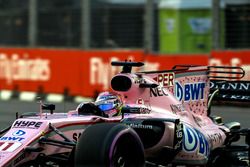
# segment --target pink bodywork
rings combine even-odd
[[[206,161],[211,150],[223,145],[226,138],[225,132],[230,130],[224,126],[214,123],[207,115],[207,107],[209,91],[209,80],[207,77],[207,67],[191,67],[185,70],[154,73],[133,73],[135,74],[125,73],[118,74],[115,76],[126,76],[130,78],[132,85],[128,91],[122,92],[118,91],[123,97],[125,106],[138,106],[144,109],[141,114],[125,114],[125,118],[131,117],[141,119],[155,118],[168,119],[179,119],[183,125],[183,137],[182,150],[174,157],[174,162],[187,162],[202,161]],[[61,139],[61,137],[54,133],[49,129],[49,123],[61,131],[70,139],[77,142],[77,139],[87,126],[100,122],[121,122],[121,116],[110,118],[103,118],[99,116],[79,116],[76,111],[71,111],[67,113],[56,113],[52,115],[45,113],[41,116],[17,119],[13,124],[12,127],[5,135],[0,138],[0,166],[16,166],[22,163],[36,158],[38,153],[29,153],[24,151],[26,147],[41,147],[45,149],[41,152],[47,155],[57,153],[71,151],[68,149],[55,147],[38,143],[38,139],[44,136],[48,136],[54,139]],[[174,123],[166,123],[166,133],[159,143],[152,147],[145,150],[145,155],[149,157],[159,150],[163,146],[173,147]],[[155,84],[160,85],[155,88],[139,88],[140,83]]]
[[[125,97],[125,104],[141,104],[153,111],[146,117],[157,118],[167,118],[180,119],[184,126],[183,150],[176,156],[174,161],[178,162],[193,161],[202,161],[206,161],[209,155],[209,151],[223,145],[226,138],[225,132],[229,132],[229,129],[222,125],[219,125],[213,122],[207,114],[209,90],[209,80],[207,76],[208,71],[207,67],[201,66],[197,67],[191,67],[185,70],[159,73],[141,74],[143,77],[135,75],[131,77],[132,83],[156,83],[160,85],[156,88],[154,88],[154,96],[151,89],[147,88],[139,88],[139,84],[134,84],[131,89],[126,92],[117,92],[123,94]],[[181,97],[177,95],[179,90],[180,84],[183,88],[183,91]],[[166,134],[166,141],[170,141],[173,139]],[[191,94],[186,94],[183,92],[189,92]],[[119,74],[125,76],[128,74]],[[208,145],[204,144],[207,142]],[[189,141],[188,139],[193,139]]]
[[[101,118],[98,116],[84,116],[72,115],[72,110],[69,114],[65,114],[59,113],[51,115],[43,113],[42,117],[34,117],[18,119],[13,123],[12,127],[5,135],[0,138],[0,143],[6,143],[0,146],[0,150],[1,148],[0,155],[0,166],[16,166],[24,162],[35,159],[38,153],[28,153],[23,151],[27,146],[36,148],[41,147],[45,150],[41,152],[47,154],[45,155],[50,155],[58,153],[69,152],[71,149],[60,148],[53,146],[47,146],[43,144],[38,144],[38,138],[49,135],[51,139],[64,140],[56,134],[51,132],[49,128],[49,124],[50,124],[57,128],[65,134],[69,139],[74,140],[73,136],[75,134],[79,135],[88,126],[97,122],[119,122],[121,118],[113,118],[109,119],[105,118]],[[24,125],[28,122],[32,124],[36,124],[39,126],[35,127],[34,125],[26,126]],[[15,143],[11,147],[7,148],[7,143]],[[15,135],[21,129],[20,136]],[[18,127],[14,127],[19,123],[20,123]]]

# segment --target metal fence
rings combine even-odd
[[[250,4],[249,0],[237,0],[237,2],[230,0],[199,0],[199,2],[207,5],[208,14],[202,18],[203,7],[193,9],[192,6],[196,0],[187,1],[175,0],[24,0],[20,1],[14,0],[0,0],[0,46],[40,47],[77,48],[86,49],[114,49],[118,48],[133,49],[143,49],[150,52],[150,51],[165,53],[164,47],[168,45],[179,49],[170,51],[171,53],[188,52],[207,52],[212,49],[250,49]],[[175,25],[175,17],[162,19],[165,11],[169,17],[172,14],[167,11],[187,11],[192,9],[193,13],[187,21],[191,28],[196,27],[195,32],[180,25],[187,20],[181,20]],[[196,50],[191,47],[185,50],[186,46],[194,41],[199,41],[196,45],[200,50]],[[176,29],[177,33],[171,34],[171,28],[179,25]],[[202,30],[208,28],[208,32],[203,33],[207,36],[202,36]],[[184,1],[186,2],[186,8],[180,5]],[[206,43],[211,43],[204,50]],[[185,43],[182,42],[187,39],[191,39]],[[172,5],[179,3],[179,7]],[[166,28],[169,32],[164,33]],[[200,14],[195,18],[196,13]],[[160,6],[165,3],[165,7]],[[178,46],[174,46],[175,42]]]

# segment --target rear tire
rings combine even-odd
[[[81,136],[78,142],[76,147],[75,158],[75,167],[120,167],[142,167],[145,165],[144,156],[144,151],[142,143],[139,137],[135,131],[131,128],[127,126],[122,124],[112,123],[102,123],[93,125],[86,129]]]

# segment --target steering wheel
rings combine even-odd
[[[81,115],[96,115],[104,117],[107,117],[107,115],[97,106],[93,103],[89,102],[90,103],[85,103],[78,108],[78,114]]]

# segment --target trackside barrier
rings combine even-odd
[[[7,101],[12,99],[16,99],[22,101],[31,102],[38,101],[38,99],[41,99],[47,102],[55,103],[59,103],[67,101],[70,102],[78,103],[85,102],[89,102],[94,100],[95,99],[81,96],[76,96],[69,98],[63,94],[56,94],[54,93],[46,94],[42,97],[36,92],[32,92],[26,91],[18,92],[14,97],[13,94],[16,93],[10,90],[0,90],[0,100],[5,101]]]
[[[209,59],[209,55],[205,54],[173,55],[164,55],[146,54],[139,50],[96,51],[70,50],[48,49],[9,48],[0,48],[0,89],[1,93],[0,99],[8,99],[8,97],[16,97],[24,99],[39,96],[44,98],[48,98],[48,94],[63,95],[63,99],[52,95],[53,99],[74,101],[76,98],[81,99],[85,97],[91,98],[96,96],[98,92],[109,90],[109,83],[112,76],[121,71],[120,67],[112,67],[110,64],[111,61],[122,61],[126,60],[137,61],[141,61],[146,64],[140,69],[134,69],[146,71],[170,69],[175,65],[180,64],[205,65],[240,65],[244,70],[249,69],[250,59],[250,51],[241,52],[236,54],[226,52],[227,58],[224,56],[223,52],[211,52],[211,59]],[[245,79],[250,79],[250,74],[246,74]],[[26,93],[20,96],[19,92]],[[12,93],[7,93],[8,90]],[[32,94],[33,91],[35,95]]]

